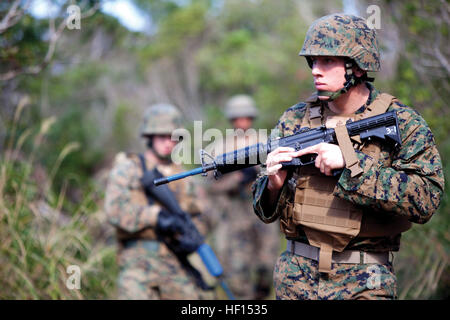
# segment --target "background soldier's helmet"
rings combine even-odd
[[[254,100],[248,95],[240,94],[241,95],[236,95],[230,98],[227,102],[225,108],[225,116],[230,120],[237,118],[244,117],[249,117],[253,118],[257,117],[258,113]]]
[[[379,71],[380,67],[380,56],[378,47],[378,43],[375,30],[368,27],[364,19],[356,16],[344,14],[333,14],[321,18],[315,21],[310,27],[307,32],[303,46],[299,54],[301,56],[305,56],[311,68],[312,65],[309,56],[334,56],[347,57],[353,59],[360,68],[365,71]]]
[[[152,105],[146,109],[144,115],[140,130],[140,136],[156,135],[161,134],[159,135],[171,134],[176,129],[182,127],[182,115],[176,107],[172,105],[163,103],[161,103]]]

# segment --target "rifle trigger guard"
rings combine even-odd
[[[213,174],[216,181],[217,180],[223,175],[218,171],[218,170],[214,170]]]
[[[316,159],[317,155],[312,155],[308,160],[304,162],[300,160],[300,161],[302,165],[302,166],[311,165],[309,164],[314,164]]]

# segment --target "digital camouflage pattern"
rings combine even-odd
[[[339,56],[352,58],[362,70],[369,71],[379,71],[380,67],[380,58],[376,33],[375,29],[370,29],[367,25],[364,19],[356,16],[343,14],[333,14],[321,18],[315,21],[310,27],[307,32],[304,43],[299,55],[306,57],[311,67],[308,56]]]
[[[227,283],[237,299],[254,299],[260,297],[256,289],[258,285],[258,269],[262,268],[266,271],[261,280],[270,290],[272,286],[272,273],[280,248],[280,232],[278,226],[263,224],[253,215],[251,187],[253,180],[246,183],[241,183],[245,178],[242,171],[236,171],[224,175],[217,180],[211,178],[206,188],[209,207],[208,214],[214,215],[216,220],[213,235],[213,246],[224,268]],[[247,138],[244,134],[230,134],[222,141],[218,141],[208,149],[213,155],[217,155],[257,143],[257,134],[247,134]]]
[[[402,140],[402,147],[397,151],[387,144],[381,145],[381,152],[379,160],[375,163],[372,158],[357,149],[356,154],[364,171],[361,175],[351,178],[349,169],[344,169],[336,185],[333,194],[337,197],[347,200],[354,204],[364,208],[364,214],[369,214],[381,217],[390,215],[407,217],[409,221],[422,224],[428,221],[439,206],[444,186],[444,178],[441,160],[431,131],[423,118],[413,109],[399,102],[394,102],[387,111],[396,111],[399,121],[399,128]],[[253,185],[254,211],[262,221],[269,223],[279,218],[288,201],[294,201],[287,198],[286,185],[281,193],[275,208],[269,208],[264,202],[264,193],[268,180],[267,176],[261,175]],[[401,233],[393,236],[372,238],[368,237],[357,237],[351,240],[346,249],[376,252],[399,251]],[[300,103],[285,111],[277,125],[272,138],[294,134],[298,131],[306,110],[306,103]],[[372,102],[379,93],[370,83],[366,83],[371,92],[367,103],[359,109],[356,113],[364,112],[366,106]],[[305,243],[309,243],[302,229],[298,227],[301,235],[296,240]],[[299,279],[291,279],[293,284]],[[325,101],[323,106],[327,108]]]
[[[225,108],[225,115],[229,121],[230,120],[241,117],[247,117],[254,118],[258,116],[258,111],[255,102],[251,96],[243,94],[239,94],[232,97],[227,101]]]
[[[158,241],[155,234],[155,228],[158,214],[161,208],[158,203],[149,204],[139,180],[143,174],[140,161],[138,155],[119,153],[116,158],[108,180],[105,196],[105,209],[109,222],[116,228],[119,246],[118,253],[118,260],[120,271],[118,283],[118,299],[193,299],[212,298],[210,292],[204,292],[195,285],[194,279],[189,276],[180,264],[176,257],[163,242]],[[186,180],[180,180],[175,183],[170,184],[169,188],[174,192],[182,209],[191,214],[192,219],[201,233],[205,234],[208,228],[208,224],[201,216],[202,209],[195,198],[196,194],[193,185]],[[170,175],[181,172],[182,168],[173,164],[156,166],[163,175]],[[155,164],[147,161],[146,165],[148,170],[154,169]]]
[[[316,261],[285,251],[279,258],[276,265],[274,275],[274,283],[276,294],[276,298],[282,300],[348,300],[352,299],[359,300],[372,300],[397,299],[397,291],[396,278],[391,264],[386,265],[372,264],[332,264],[332,271],[328,274],[323,274],[318,271],[318,264]]]
[[[163,103],[160,103],[149,106],[145,111],[140,129],[140,136],[149,135],[166,134],[171,135],[173,131],[182,126],[182,115],[175,106],[169,104]]]
[[[195,300],[202,299],[214,299],[214,294],[210,291],[204,291],[197,287],[189,274],[185,270],[174,255],[170,251],[166,250],[165,245],[157,241],[145,240],[136,242],[135,246],[121,251],[120,256],[122,263],[120,270],[118,282],[118,298],[122,300],[158,300],[163,299],[178,300],[191,299]]]

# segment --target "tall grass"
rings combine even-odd
[[[450,284],[449,273],[450,269],[449,258],[449,235],[446,231],[446,238],[442,239],[432,226],[437,226],[437,222],[429,222],[430,226],[425,227],[420,225],[416,225],[403,236],[401,248],[394,261],[394,266],[398,278],[399,290],[399,299],[444,299],[449,297]]]
[[[79,152],[82,147],[75,142],[68,143],[58,154],[55,162],[51,168],[46,168],[49,173],[47,178],[39,180],[34,177],[34,173],[40,165],[36,159],[38,151],[43,144],[47,143],[46,136],[58,119],[52,117],[43,121],[38,128],[29,128],[17,135],[17,126],[28,100],[24,99],[18,105],[12,124],[9,129],[9,140],[5,142],[6,149],[0,156],[0,299],[111,299],[116,297],[115,286],[118,271],[115,258],[115,248],[107,244],[104,229],[106,225],[105,216],[101,210],[102,190],[89,191],[84,194],[80,203],[65,207],[67,184],[56,190],[52,182],[61,164],[70,153]],[[448,195],[441,207],[440,212],[425,226],[418,225],[403,235],[401,251],[396,255],[394,265],[398,279],[400,299],[423,299],[448,297],[449,289],[449,258],[448,254],[450,238],[448,228]],[[73,264],[81,269],[81,289],[69,289],[66,284],[70,276],[66,269]],[[26,152],[22,149],[27,142],[31,142],[32,148]]]
[[[92,193],[85,196],[74,212],[64,212],[63,205],[66,198],[64,185],[60,190],[54,191],[52,187],[52,179],[66,156],[72,152],[77,152],[79,147],[77,143],[70,143],[60,151],[56,163],[48,170],[50,173],[45,181],[36,181],[32,173],[39,165],[36,160],[36,154],[45,141],[46,134],[57,120],[53,117],[42,121],[38,130],[28,129],[16,138],[16,129],[22,112],[28,102],[23,100],[17,107],[5,151],[1,154],[0,163],[0,299],[105,299],[114,297],[114,286],[117,274],[114,248],[105,244],[105,239],[95,239],[94,235],[102,225],[104,218],[94,201],[97,197]],[[66,284],[72,274],[67,273],[67,268],[73,264],[81,269],[81,289],[70,289]],[[22,148],[26,141],[32,142],[32,147],[26,156],[19,157],[23,152]]]

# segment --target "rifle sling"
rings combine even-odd
[[[355,177],[363,172],[362,168],[359,165],[359,161],[357,157],[354,149],[350,140],[347,129],[345,125],[335,127],[335,134],[344,159],[346,164],[346,168],[351,171],[351,177]]]
[[[171,248],[170,244],[167,242],[165,237],[159,237],[161,242],[162,240],[167,246],[175,255],[180,263],[182,265],[189,275],[193,277],[197,285],[204,290],[213,290],[214,288],[208,285],[204,280],[200,272],[194,267],[192,265],[188,260],[186,255],[176,254]],[[140,153],[138,155],[141,163],[141,167],[144,175],[147,170],[147,168],[144,155]],[[154,203],[154,199],[148,196],[146,191],[147,198],[150,206]],[[162,175],[155,167],[154,170],[158,173]],[[176,199],[175,195],[173,199]]]
[[[145,158],[143,154],[141,153],[139,153],[138,156],[140,160],[142,170],[143,174],[143,175],[147,172],[147,168]],[[145,192],[147,199],[149,205],[153,205],[154,204],[154,200],[153,198],[148,196],[147,192]]]

